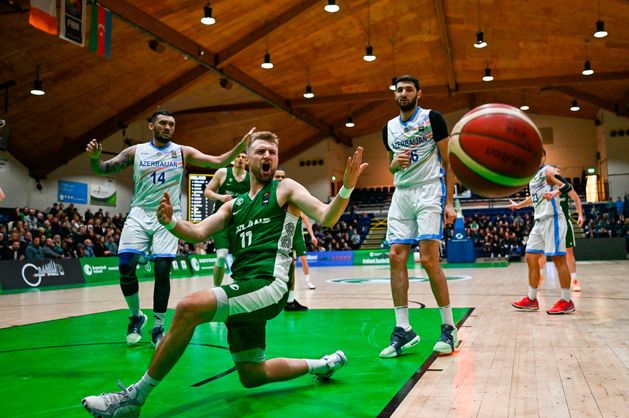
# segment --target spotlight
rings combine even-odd
[[[476,42],[474,43],[474,47],[479,49],[484,48],[487,46],[487,42],[485,42],[484,37],[484,33],[481,31],[480,31],[476,33]]]
[[[32,94],[38,96],[44,95],[46,93],[43,89],[43,84],[39,76],[39,64],[36,68],[36,78],[33,83],[33,87],[30,92]]]
[[[522,111],[526,111],[530,109],[530,106],[528,104],[524,103],[519,107]]]
[[[576,112],[580,110],[580,105],[579,107],[578,103],[576,99],[572,101],[572,104],[570,108],[571,111]]]
[[[273,68],[273,64],[271,61],[270,53],[267,51],[264,56],[264,61],[261,65],[262,68],[267,69],[271,69]]]
[[[486,67],[485,70],[485,74],[482,79],[484,81],[488,82],[494,80],[494,78],[491,73],[491,69],[488,67]]]
[[[351,116],[349,116],[346,121],[345,126],[349,128],[353,128],[355,125]]]
[[[372,62],[372,61],[376,60],[376,56],[373,53],[373,47],[370,45],[366,47],[366,51],[364,56],[363,57],[364,60],[368,62]]]
[[[312,88],[310,84],[308,84],[305,89],[303,96],[305,98],[309,99],[314,97],[315,96],[313,92]]]
[[[591,64],[589,60],[586,60],[584,64],[584,67],[582,71],[582,74],[586,76],[592,75],[594,72],[591,67]]]
[[[597,38],[603,38],[607,36],[608,34],[604,27],[604,21],[600,20],[599,19],[596,23],[596,30],[593,36]]]
[[[396,90],[396,82],[397,78],[395,77],[393,77],[391,81],[391,83],[389,87],[389,90],[394,91]]]
[[[216,21],[212,16],[212,9],[209,5],[209,2],[208,5],[204,6],[204,17],[200,20],[202,24],[207,25],[211,25],[216,23]]]
[[[335,13],[339,11],[340,9],[341,8],[337,5],[335,0],[328,0],[326,6],[324,6],[324,10],[329,13]]]

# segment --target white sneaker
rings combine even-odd
[[[141,340],[142,336],[142,330],[147,322],[147,316],[144,314],[142,312],[140,316],[133,316],[129,317],[129,322],[127,334],[127,344],[132,345],[136,344]]]
[[[316,287],[312,281],[308,279],[306,281],[305,279],[306,286],[311,290],[317,289],[316,288]]]
[[[142,404],[138,399],[138,392],[134,385],[130,385],[127,389],[119,380],[117,385],[124,389],[120,392],[106,393],[96,396],[90,396],[83,399],[82,403],[86,410],[95,416],[103,418],[108,417],[139,417]]]
[[[580,292],[581,290],[581,288],[578,280],[577,279],[573,279],[572,282],[572,290],[575,292]]]
[[[453,353],[460,344],[457,334],[457,329],[449,324],[442,324],[441,329],[441,336],[434,346],[433,351],[443,354],[449,354]]]
[[[326,373],[314,373],[315,379],[322,381],[326,381],[330,379],[333,374],[347,363],[347,358],[343,351],[339,350],[334,353],[322,357],[322,359],[326,361],[329,369]]]

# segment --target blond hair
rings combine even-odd
[[[269,131],[260,131],[252,134],[251,139],[247,147],[247,151],[249,151],[253,143],[258,140],[266,141],[274,144],[279,147],[279,139],[276,134]]]

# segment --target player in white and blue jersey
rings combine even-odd
[[[527,296],[520,300],[512,302],[512,306],[520,310],[533,311],[539,311],[537,293],[540,279],[539,262],[541,257],[551,256],[557,270],[561,289],[561,297],[551,308],[545,311],[549,314],[567,314],[575,311],[575,306],[571,299],[570,274],[566,260],[566,243],[567,221],[560,205],[560,193],[569,193],[572,189],[571,185],[562,177],[558,173],[558,169],[550,165],[543,165],[529,183],[530,196],[518,203],[511,201],[510,209],[515,210],[533,204],[534,208],[534,225],[530,233],[526,246],[526,260],[528,267],[528,274],[529,288]]]
[[[394,175],[395,190],[388,214],[386,242],[391,246],[389,252],[392,295],[394,304],[396,322],[389,345],[381,351],[380,358],[393,358],[419,343],[420,338],[413,330],[409,322],[408,311],[408,295],[409,281],[406,263],[413,245],[419,245],[422,264],[428,275],[433,293],[439,307],[442,319],[441,336],[433,348],[440,353],[452,353],[459,343],[450,305],[448,286],[445,275],[439,263],[439,243],[442,238],[444,223],[452,223],[457,216],[453,206],[454,177],[449,164],[447,151],[449,138],[446,122],[439,112],[419,107],[418,103],[421,93],[418,80],[412,76],[407,75],[397,78],[395,96],[400,112],[399,116],[389,121],[383,129],[383,141],[389,156],[390,170]]]
[[[107,161],[100,161],[102,146],[95,138],[85,147],[94,172],[99,175],[106,175],[123,170],[127,167],[133,165],[133,181],[134,187],[131,205],[120,239],[119,250],[119,259],[120,285],[130,312],[127,334],[127,344],[132,345],[141,341],[141,331],[147,321],[147,317],[140,309],[138,280],[136,274],[136,267],[139,260],[153,259],[155,280],[153,300],[154,324],[151,334],[153,346],[159,344],[164,335],[164,319],[167,308],[170,291],[170,273],[171,263],[177,253],[178,239],[159,224],[156,214],[157,208],[165,192],[171,196],[175,212],[181,215],[181,189],[184,176],[184,169],[187,162],[200,167],[219,168],[229,163],[245,148],[247,140],[255,128],[233,149],[219,156],[207,155],[190,146],[178,145],[172,141],[175,129],[175,116],[164,109],[153,113],[149,120],[148,127],[153,136],[149,142],[128,147],[115,157]]]

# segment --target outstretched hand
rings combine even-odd
[[[168,193],[164,192],[164,196],[160,202],[157,212],[157,217],[160,224],[165,225],[169,224],[172,218],[173,214],[173,208]]]
[[[251,141],[252,136],[256,131],[256,127],[252,127],[248,133],[246,134],[245,135],[241,141],[242,149],[246,149],[250,143]]]
[[[359,146],[355,151],[352,157],[348,157],[346,167],[343,178],[343,184],[345,188],[349,189],[353,189],[357,182],[358,178],[365,168],[368,167],[368,163],[362,163],[363,148]]]
[[[102,144],[99,144],[96,139],[92,139],[87,145],[86,148],[86,152],[88,155],[90,159],[98,159],[100,156],[102,152]]]

